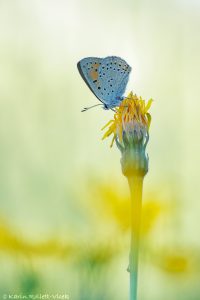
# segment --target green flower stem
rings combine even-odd
[[[144,176],[135,175],[133,176],[127,177],[129,185],[131,196],[131,235],[130,256],[129,261],[130,283],[130,300],[137,300],[137,289],[138,267],[139,250],[140,230],[141,213],[142,203],[142,196],[143,182]]]
[[[148,156],[145,152],[146,148],[149,138],[148,132],[144,136],[140,131],[139,133],[135,132],[131,135],[127,135],[125,131],[123,134],[123,143],[120,143],[116,138],[116,143],[122,155],[121,160],[122,173],[128,180],[131,196],[131,240],[130,251],[129,266],[128,270],[130,273],[130,300],[137,300],[137,288],[138,266],[139,249],[140,231],[140,225],[142,202],[142,198],[143,180],[148,171],[148,165],[149,161]]]

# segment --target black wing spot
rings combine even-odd
[[[102,87],[98,87],[99,91],[101,88]]]
[[[93,83],[96,83],[97,81],[98,80],[94,80]]]

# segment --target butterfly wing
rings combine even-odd
[[[103,59],[101,58],[91,57],[85,58],[78,62],[77,66],[80,73],[82,77],[90,89],[100,101],[104,103],[106,108],[111,108],[119,105],[122,99],[126,86],[128,82],[129,75],[131,68],[124,60],[119,57],[114,56],[110,56]]]
[[[102,58],[92,57],[88,57],[79,61],[77,65],[79,72],[85,82],[90,89],[98,99],[102,102],[103,102],[103,99],[101,99],[99,77],[99,68],[101,64],[102,60]]]
[[[131,67],[127,64],[125,60],[124,60],[119,57],[114,56],[110,56],[103,59],[100,66],[98,71],[99,73],[99,79],[101,90],[101,98],[108,108],[111,108],[119,105],[122,99],[122,97],[125,91],[127,83],[128,83],[129,75],[131,71]]]

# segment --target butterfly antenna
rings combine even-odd
[[[105,105],[100,103],[89,107],[86,107],[81,110],[81,112],[84,112],[88,110],[97,106],[103,105]]]

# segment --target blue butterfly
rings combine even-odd
[[[113,56],[109,56],[105,58],[89,57],[83,59],[78,62],[77,66],[81,76],[90,89],[94,94],[103,104],[105,109],[112,109],[120,104],[123,99],[123,95],[125,91],[128,81],[131,68],[124,60],[119,57]]]

